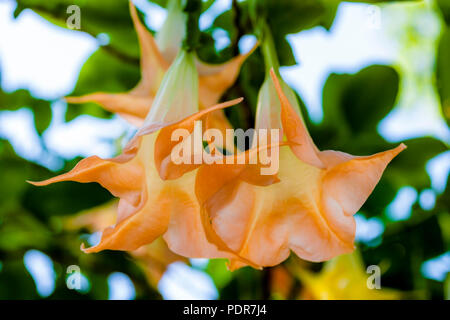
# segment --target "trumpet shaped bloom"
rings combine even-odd
[[[142,23],[139,18],[136,9],[130,0],[129,4],[132,20],[136,30],[140,46],[140,57],[141,79],[137,86],[127,93],[110,93],[98,92],[78,97],[66,97],[66,101],[72,103],[80,103],[93,102],[98,104],[107,110],[119,114],[133,124],[138,126],[142,124],[152,105],[163,77],[179,50],[184,32],[184,16],[179,0],[171,0],[169,4],[168,17],[155,39]],[[200,110],[217,103],[226,90],[231,87],[238,77],[241,65],[257,46],[245,54],[240,55],[221,65],[213,65],[197,62],[200,75],[199,84]],[[221,109],[213,113],[209,120],[214,127],[224,130],[231,127]]]
[[[313,142],[299,113],[295,96],[285,84],[281,85],[277,75],[271,70],[272,83],[267,83],[263,85],[257,112],[257,129],[280,128],[280,138],[284,137],[290,146],[280,148],[278,182],[262,186],[239,175],[231,179],[224,166],[204,166],[199,169],[197,176],[197,195],[207,215],[212,231],[236,254],[260,266],[270,266],[277,265],[288,257],[291,250],[303,259],[316,262],[328,260],[338,255],[354,251],[355,223],[353,216],[360,208],[374,189],[387,165],[395,156],[405,148],[403,144],[394,149],[368,156],[355,156],[337,151],[320,151]],[[241,266],[240,262],[232,260],[231,269]],[[278,101],[273,97],[276,91]]]
[[[172,252],[163,239],[160,237],[150,244],[141,247],[133,251],[130,251],[129,254],[136,259],[137,263],[141,266],[145,273],[150,284],[156,287],[167,268],[170,263],[177,262],[187,262],[187,259]],[[117,208],[117,201],[112,201],[104,205],[87,210],[65,219],[64,224],[65,229],[70,230],[78,230],[82,228],[86,228],[92,232],[106,228],[115,223]]]
[[[166,159],[170,156],[171,148],[175,144],[171,139],[171,132],[181,127],[192,133],[195,120],[203,118],[211,112],[239,103],[242,99],[238,99],[224,103],[199,111],[198,92],[198,76],[193,54],[182,50],[165,75],[154,101],[152,107],[145,120],[143,126],[125,148],[122,154],[112,159],[104,159],[94,156],[82,160],[69,172],[42,182],[32,183],[39,186],[62,181],[97,182],[119,199],[117,223],[105,229],[99,244],[83,250],[87,252],[96,252],[107,249],[132,251],[152,242],[162,236],[172,251],[183,256],[208,258],[221,257],[229,257],[228,253],[221,252],[212,244],[207,241],[199,213],[200,209],[193,189],[197,166],[183,164],[176,166],[167,165]]]

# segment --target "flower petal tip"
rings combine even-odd
[[[87,254],[94,252],[98,252],[94,249],[95,247],[95,246],[87,248],[86,248],[84,243],[83,242],[80,246],[80,250]]]
[[[224,102],[208,107],[193,115],[193,116],[197,116],[194,118],[198,118],[207,114],[213,111],[214,111],[226,108],[237,105],[237,104],[241,103],[244,99],[243,97],[240,97],[235,99]],[[184,119],[188,119],[190,118],[186,118]]]
[[[42,181],[34,181],[26,180],[26,183],[28,183],[35,186],[44,186],[48,184],[47,181],[48,180]]]
[[[391,154],[393,155],[392,158],[396,157],[396,156],[404,150],[408,148],[407,147],[404,143],[402,143],[396,147],[392,149],[391,150]]]
[[[226,107],[232,106],[236,105],[240,103],[244,100],[244,97],[240,97],[226,102],[223,104],[226,104]],[[222,104],[223,103],[219,104],[222,105]]]
[[[68,96],[63,98],[63,99],[68,103],[78,104],[79,103],[85,102],[85,100],[81,97]]]
[[[257,40],[251,49],[247,52],[243,54],[242,55],[242,56],[244,60],[248,58],[248,56],[249,56],[260,46],[260,42],[261,41]]]

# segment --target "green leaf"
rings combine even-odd
[[[323,3],[325,7],[325,9],[320,20],[320,25],[322,25],[325,29],[330,30],[336,16],[339,5],[341,1],[339,0],[322,0]]]
[[[398,185],[411,185],[419,189],[427,188],[431,185],[429,176],[425,168],[427,161],[441,153],[448,150],[447,146],[442,141],[429,137],[422,137],[403,141],[407,145],[407,149],[400,153],[392,162],[389,166],[389,174],[391,174]]]
[[[42,16],[51,22],[63,28],[68,28],[66,21],[70,17],[72,13],[67,13],[67,8],[72,5],[79,6],[81,14],[81,30],[90,34],[95,37],[101,33],[105,33],[109,36],[110,42],[105,48],[110,49],[128,59],[137,59],[139,55],[139,48],[137,39],[129,12],[127,0],[97,0],[93,1],[81,0],[55,0],[51,1],[31,0],[18,0],[18,5],[14,14],[17,17],[24,9],[29,8]]]
[[[27,107],[34,111],[34,120],[36,129],[40,135],[50,124],[52,116],[50,102],[40,99],[35,98],[31,95],[29,91],[22,89],[15,91],[11,93],[6,93],[0,89],[0,110],[15,110],[19,109],[23,107]]]
[[[391,111],[395,104],[399,86],[399,75],[392,67],[379,65],[372,65],[352,75],[346,74],[331,74],[324,85],[323,94],[324,125],[331,127],[339,127],[341,132],[359,134],[365,131],[376,131],[377,124]]]
[[[197,54],[199,59],[204,62],[212,64],[219,64],[224,63],[228,61],[235,56],[233,44],[223,49],[219,52],[216,51],[215,46],[215,41],[210,31],[206,32],[200,32],[200,46],[197,50]]]
[[[372,248],[366,248],[362,253],[365,261],[367,265],[377,265],[384,264],[389,266],[382,277],[383,286],[397,288],[409,291],[414,289],[419,290],[424,290],[427,294],[426,288],[427,284],[420,273],[420,268],[422,263],[427,260],[441,254],[445,251],[442,235],[436,215],[432,215],[416,223],[413,221],[404,221],[387,226],[380,246]],[[422,215],[424,212],[416,212],[412,214]]]
[[[43,224],[30,214],[26,212],[12,212],[4,217],[0,216],[0,249],[13,252],[18,250],[32,248],[45,248],[51,241],[51,233]]]
[[[0,89],[0,108],[4,110],[16,110],[23,107],[30,107],[35,106],[36,109],[44,108],[49,104],[47,101],[36,99],[26,90],[22,89],[9,93],[5,92]]]
[[[442,112],[446,120],[448,125],[450,125],[450,28],[447,27],[443,33],[440,40],[438,48],[436,66],[437,88],[440,96]]]
[[[148,0],[148,1],[156,4],[164,8],[168,5],[166,4],[171,0]]]
[[[38,109],[37,110],[36,106],[32,106],[32,108],[34,112],[34,119],[35,127],[37,131],[40,135],[47,129],[51,122],[52,118],[52,112],[49,102],[45,107],[43,106]]]
[[[424,1],[422,0],[344,0],[348,2],[366,3],[379,3],[396,2],[415,2]]]
[[[228,300],[232,298],[237,299],[263,299],[262,273],[256,270],[249,267],[245,267],[240,269],[233,272],[233,277],[221,291],[220,299]]]
[[[274,38],[275,48],[276,46],[277,53],[279,60],[280,66],[290,66],[295,65],[298,63],[297,62],[292,49],[289,43],[285,37],[278,37]]]
[[[0,168],[5,168],[2,172],[2,181],[5,182],[0,184],[0,217],[7,212],[15,211],[20,209],[21,198],[29,185],[25,182],[30,176],[32,169],[37,167],[17,156],[9,143],[4,140],[0,140]]]
[[[363,206],[360,210],[365,213],[367,217],[379,216],[379,217],[383,214],[385,207],[391,203],[394,199],[396,195],[398,189],[394,185],[390,179],[387,179],[385,175],[377,185]]]
[[[441,228],[445,243],[445,245],[448,249],[450,246],[450,213],[449,215],[450,206],[447,206],[447,211],[442,212],[437,216]],[[449,197],[450,197],[450,196],[446,196]]]
[[[436,0],[439,7],[443,15],[445,21],[448,26],[450,26],[450,1],[446,0]]]
[[[258,2],[258,9],[266,18],[273,33],[274,37],[298,32],[305,29],[310,28],[319,24],[322,16],[326,11],[324,6],[320,1],[314,0],[305,0],[301,1],[289,0],[262,0]]]
[[[217,16],[213,23],[213,28],[220,28],[226,30],[229,35],[231,42],[235,42],[239,32],[238,27],[240,27],[235,25],[236,14],[234,9],[230,9]]]
[[[81,70],[75,89],[71,94],[73,96],[78,96],[95,92],[103,92],[118,93],[125,92],[133,88],[139,80],[140,76],[139,67],[125,63],[119,59],[106,53],[102,50],[98,50],[88,59]],[[69,104],[66,115],[66,120],[69,121],[82,114],[88,114],[93,116],[105,118],[112,115],[96,104],[92,103],[86,104]]]
[[[305,0],[301,1],[287,0],[263,0],[259,1],[255,1],[254,6],[251,6],[251,16],[255,24],[259,20],[264,20],[268,25],[271,31],[277,52],[279,56],[280,64],[287,66],[296,64],[292,50],[286,39],[287,34],[297,33],[303,30],[315,27],[320,26],[330,29],[335,17],[340,0]]]
[[[226,265],[227,264],[227,260],[221,259],[210,259],[207,266],[205,272],[210,275],[217,289],[221,290],[224,287],[231,281],[232,277],[232,275],[228,269]]]
[[[26,269],[23,263],[22,256],[18,259],[11,259],[3,263],[2,269],[0,273],[0,299],[4,300],[9,299],[38,299],[39,297],[36,290],[35,284],[31,276]]]
[[[448,273],[444,282],[444,299],[446,300],[450,300],[450,273]]]

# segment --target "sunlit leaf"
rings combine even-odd
[[[441,37],[438,49],[436,66],[437,80],[437,88],[440,95],[441,104],[442,112],[448,124],[450,124],[450,28],[447,27]]]

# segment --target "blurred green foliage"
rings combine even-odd
[[[443,30],[439,44],[438,49],[436,67],[437,87],[441,100],[442,111],[448,124],[450,123],[450,2],[445,0],[438,0],[437,2],[438,6],[446,24],[443,28]]]
[[[0,299],[38,299],[35,285],[23,262],[23,254],[30,249],[41,250],[53,260],[56,277],[56,287],[49,299],[107,299],[107,277],[111,272],[120,271],[128,274],[136,287],[136,298],[160,298],[160,293],[146,281],[145,273],[128,254],[121,252],[109,252],[87,255],[79,250],[80,241],[86,239],[87,230],[67,231],[62,226],[65,217],[110,201],[113,197],[97,184],[62,183],[44,188],[37,188],[25,183],[26,180],[39,180],[56,174],[18,156],[7,140],[0,140],[0,169],[2,176],[0,187]],[[386,217],[386,208],[402,186],[414,186],[419,192],[432,186],[425,168],[427,161],[449,149],[442,141],[429,137],[422,137],[404,141],[408,148],[393,161],[361,212],[366,218],[377,217],[385,223],[386,229],[380,241],[360,245],[365,264],[389,264],[383,276],[383,285],[404,291],[419,292],[419,297],[442,299],[444,295],[444,283],[426,279],[419,273],[422,262],[448,251],[450,243],[450,193],[448,189],[437,197],[435,207],[429,211],[423,210],[417,203],[413,205],[411,219],[394,223]],[[330,74],[323,89],[323,121],[317,125],[304,116],[308,127],[319,148],[339,150],[355,154],[370,154],[394,147],[377,132],[377,126],[394,108],[398,99],[402,72],[392,66],[374,65],[365,68],[354,74]],[[137,38],[130,19],[127,0],[17,0],[16,17],[25,9],[31,9],[56,25],[66,28],[67,6],[74,4],[80,6],[82,13],[82,31],[96,37],[103,32],[109,36],[110,42],[102,46],[84,64],[72,95],[79,95],[96,91],[123,92],[133,88],[139,78],[139,54]],[[331,29],[340,0],[264,0],[259,1],[233,1],[232,7],[218,16],[209,29],[202,30],[199,57],[207,62],[218,63],[230,59],[238,53],[238,39],[244,35],[254,33],[251,15],[266,19],[272,30],[281,65],[288,66],[302,62],[296,61],[285,35],[320,26]],[[209,261],[206,271],[212,278],[219,291],[220,298],[257,299],[271,297],[270,286],[272,267],[261,272],[247,267],[230,274],[222,260]],[[224,96],[223,100],[245,96],[244,106],[228,108],[227,115],[235,127],[248,128],[253,125],[258,90],[264,79],[264,65],[261,53],[257,50],[246,62],[236,83]],[[440,97],[442,112],[448,123],[450,111],[450,3],[446,0],[436,0],[436,9],[445,21],[436,54],[436,89]],[[0,110],[16,110],[25,106],[33,111],[36,129],[40,136],[51,122],[51,102],[35,98],[24,89],[9,93],[0,90]],[[65,283],[67,265],[78,265],[90,282],[91,290],[86,294],[67,289]],[[109,113],[94,104],[67,107],[66,121],[70,121],[82,114],[109,118]],[[213,33],[218,28],[226,30],[231,44],[219,52],[215,51]],[[303,285],[296,279],[289,297],[295,298]],[[62,173],[72,168],[78,159],[63,162]],[[368,0],[351,2],[379,3],[392,1]],[[319,270],[322,264],[309,264],[308,268]],[[203,1],[205,11],[215,1]],[[304,104],[298,96],[304,115],[308,115]],[[167,1],[155,0],[156,4],[164,6]]]

